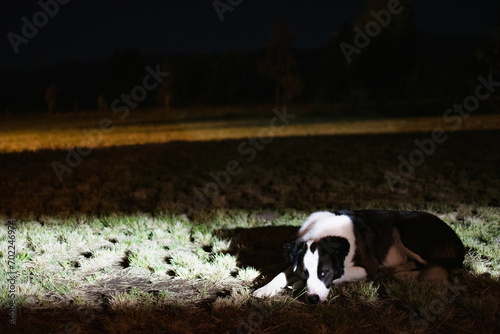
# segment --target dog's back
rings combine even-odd
[[[408,214],[402,215],[400,219],[395,220],[395,226],[399,232],[400,238],[405,247],[418,254],[423,258],[427,260],[429,267],[436,266],[441,266],[448,270],[462,267],[465,256],[465,249],[463,244],[453,229],[437,217],[431,214],[423,212],[409,212]]]
[[[407,271],[421,279],[446,279],[449,270],[462,267],[465,255],[465,249],[461,241],[454,231],[447,224],[437,217],[429,213],[416,211],[359,210],[358,210],[356,211],[340,211],[336,213],[349,215],[360,231],[365,230],[359,237],[363,238],[362,242],[369,247],[373,255],[377,255],[376,249],[385,244],[395,245],[401,253],[405,254],[416,265],[413,267],[409,266]],[[395,228],[396,234],[388,234],[387,229]],[[391,240],[382,240],[387,238]]]

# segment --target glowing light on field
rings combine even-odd
[[[225,121],[164,124],[116,125],[112,132],[103,134],[98,140],[92,140],[92,135],[86,136],[82,131],[90,132],[99,128],[89,125],[84,128],[74,119],[74,123],[47,130],[19,126],[19,129],[13,130],[6,129],[0,132],[0,153],[27,151],[33,151],[43,149],[61,149],[79,147],[103,147],[160,143],[165,143],[173,141],[210,141],[228,139],[242,139],[250,137],[257,137],[262,128],[268,126],[269,120],[253,121]],[[335,135],[428,132],[440,127],[447,132],[457,131],[443,122],[442,117],[428,117],[397,119],[389,119],[354,121],[336,121],[309,123],[301,123],[299,115],[294,122],[273,135],[277,137],[298,136]],[[500,129],[500,115],[475,115],[464,121],[460,131]]]

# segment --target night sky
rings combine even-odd
[[[273,30],[273,24],[279,17],[286,17],[294,34],[294,46],[298,48],[323,48],[330,40],[332,35],[345,21],[353,23],[358,16],[366,11],[365,0],[351,1],[338,1],[315,0],[311,1],[261,0],[244,0],[231,12],[226,12],[222,23],[214,8],[212,0],[196,1],[175,0],[171,1],[150,0],[124,1],[71,1],[59,6],[59,13],[48,19],[48,23],[26,44],[19,45],[19,53],[15,53],[7,36],[11,32],[20,35],[23,24],[22,18],[27,17],[31,22],[34,14],[42,9],[37,1],[3,0],[0,23],[0,31],[3,37],[0,47],[0,69],[29,70],[47,67],[58,63],[75,61],[86,62],[98,61],[109,56],[116,50],[122,48],[135,48],[146,54],[199,53],[212,54],[226,50],[241,51],[253,51],[263,46],[269,39]],[[497,20],[500,3],[496,0],[439,0],[411,1],[416,14],[415,23],[419,31],[470,37],[490,37]],[[56,0],[41,0],[48,3]]]

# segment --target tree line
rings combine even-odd
[[[109,108],[110,102],[137,85],[144,75],[145,67],[157,64],[170,75],[155,92],[141,102],[140,107],[179,108],[198,106],[269,104],[281,105],[293,103],[308,104],[319,109],[336,104],[346,105],[349,113],[357,114],[367,106],[382,113],[393,103],[415,105],[416,101],[439,100],[462,97],[470,92],[478,75],[486,73],[498,74],[500,70],[500,17],[490,39],[484,40],[426,34],[418,32],[413,23],[414,14],[408,1],[400,1],[401,6],[392,17],[387,16],[388,0],[369,0],[367,4],[367,11],[353,23],[344,23],[332,36],[328,45],[321,49],[303,50],[292,48],[293,36],[286,19],[276,21],[273,36],[261,49],[251,53],[227,51],[214,55],[184,55],[148,56],[135,49],[117,50],[109,59],[93,64],[69,64],[44,71],[20,74],[13,72],[3,73],[1,111],[21,111],[25,110],[56,111]]]

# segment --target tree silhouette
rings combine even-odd
[[[247,65],[247,61],[242,54],[231,52],[224,52],[218,55],[213,64],[211,76],[212,89],[213,95],[212,102],[219,103],[225,103],[234,104],[236,101],[238,92],[241,90],[245,79]]]
[[[339,46],[343,43],[352,43],[353,37],[353,26],[347,22],[344,22],[337,31],[333,33],[330,41],[326,48],[322,51],[317,65],[314,79],[312,83],[314,95],[314,102],[320,104],[325,103],[338,102],[348,94],[349,90],[347,70],[348,66],[344,54]]]
[[[172,75],[169,76],[163,80],[158,91],[157,98],[159,105],[163,107],[167,116],[167,117],[171,116],[171,110],[173,99],[173,90]],[[169,59],[164,59],[161,66],[161,71],[171,73],[171,68]]]
[[[118,50],[113,53],[112,57],[108,59],[105,65],[102,91],[108,105],[113,100],[120,97],[121,94],[128,94],[133,87],[140,84],[145,72],[145,63],[139,51],[134,49],[126,49],[122,50]]]
[[[55,84],[51,84],[46,88],[45,93],[45,101],[47,105],[49,112],[53,112],[57,107],[59,98],[59,88],[60,87]]]
[[[210,64],[208,57],[204,55],[193,55],[185,58],[176,63],[172,70],[174,80],[172,89],[175,100],[175,105],[183,107],[187,106],[200,105],[207,103],[208,88],[210,86],[207,84],[208,80],[209,72],[207,69]]]
[[[497,22],[495,28],[493,32],[492,41],[492,52],[490,64],[490,72],[497,74],[500,72],[500,9],[497,14]]]
[[[416,62],[416,54],[415,49],[417,38],[416,28],[413,23],[413,10],[408,0],[400,0],[400,5],[402,9],[401,13],[391,15],[389,24],[381,29],[380,33],[371,39],[370,43],[358,54],[353,56],[352,62],[348,65],[350,86],[358,87],[362,86],[370,89],[372,98],[376,101],[379,108],[384,109],[388,95],[406,96],[406,81]],[[367,12],[359,17],[355,25],[363,31],[368,23],[375,21],[373,14],[388,9],[389,0],[367,0]]]
[[[275,25],[274,33],[270,41],[265,48],[265,58],[258,63],[258,70],[275,81],[275,105],[289,103],[295,97],[302,93],[303,86],[302,81],[296,72],[296,62],[292,54],[291,49],[292,34],[288,27],[286,21],[282,19],[278,21]]]

